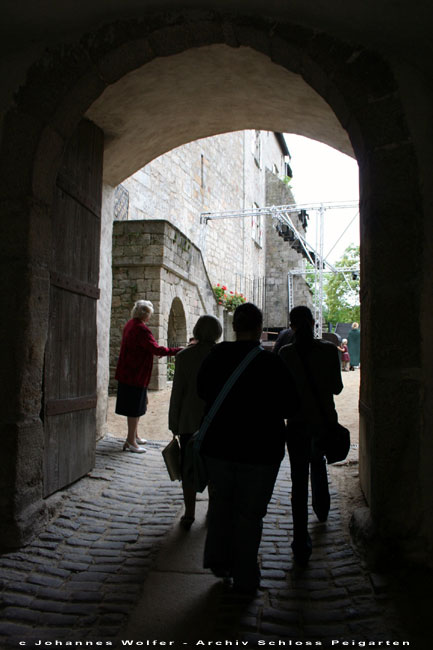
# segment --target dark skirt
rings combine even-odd
[[[117,391],[117,398],[116,402],[115,413],[121,415],[129,417],[139,417],[146,413],[147,405],[147,387],[137,387],[124,384],[119,381]]]

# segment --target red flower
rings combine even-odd
[[[231,292],[229,293],[233,295],[233,291],[229,291]]]
[[[225,292],[227,289],[227,287],[226,286],[222,286],[222,288]]]
[[[220,284],[219,283],[215,286],[220,287]]]

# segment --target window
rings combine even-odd
[[[258,247],[263,247],[263,215],[259,214],[255,214],[257,215],[252,215],[251,220],[251,230],[252,238]],[[252,209],[258,209],[259,207],[255,202]]]

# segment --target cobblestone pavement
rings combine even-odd
[[[141,455],[121,452],[122,447],[118,440],[108,437],[98,444],[95,470],[68,490],[60,514],[37,539],[23,549],[0,557],[0,595],[3,619],[0,625],[0,643],[17,646],[18,640],[47,639],[81,639],[85,638],[112,639],[126,622],[129,611],[137,599],[147,572],[166,532],[172,525],[182,500],[179,484],[170,482],[162,464],[161,449],[164,444],[148,443],[148,453]]]
[[[26,641],[26,647],[33,647],[34,641],[43,640],[43,646],[60,641],[72,643],[95,639],[103,646],[110,642],[121,647],[120,638],[166,534],[173,526],[182,504],[180,485],[169,481],[160,453],[164,443],[148,443],[148,453],[141,455],[121,453],[119,440],[108,437],[98,444],[96,467],[89,475],[65,491],[60,512],[41,535],[25,548],[0,556],[0,603],[2,610],[0,641],[3,647],[19,647],[19,641]],[[332,507],[327,525],[315,523],[312,515],[310,528],[314,549],[308,569],[293,569],[290,548],[291,527],[289,466],[286,458],[283,464],[265,522],[261,550],[262,584],[257,596],[252,602],[233,596],[220,587],[216,604],[208,616],[212,617],[214,638],[253,648],[268,645],[307,647],[317,642],[328,648],[333,640],[337,648],[367,640],[401,642],[404,638],[389,613],[389,605],[377,579],[366,571],[350,544],[339,511],[339,494],[332,488]],[[170,639],[170,624],[168,620],[166,638]],[[141,638],[140,645],[153,645]],[[175,639],[183,648],[182,639]]]

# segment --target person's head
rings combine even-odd
[[[289,317],[290,319],[290,324],[295,334],[294,341],[298,348],[299,349],[305,351],[312,345],[314,338],[314,319],[311,310],[305,306],[297,306],[291,310]]]
[[[194,339],[196,339],[200,342],[205,342],[214,343],[221,337],[222,331],[222,327],[220,321],[215,317],[211,315],[204,315],[199,317],[194,327],[193,332]]]
[[[233,317],[233,330],[235,331],[237,339],[260,339],[263,323],[263,315],[260,309],[252,303],[247,302],[238,306],[235,311]]]
[[[356,322],[355,321],[352,325],[352,329],[357,329],[359,328],[359,324]]]
[[[138,300],[134,305],[131,314],[131,318],[136,318],[143,321],[148,321],[153,313],[154,311],[153,305],[150,301],[144,300]]]
[[[345,346],[346,345],[348,341],[346,340],[348,339],[343,339],[342,342]]]
[[[311,311],[308,307],[304,306],[297,306],[292,309],[289,316],[290,320],[290,325],[295,332],[301,330],[309,330],[313,331],[314,325],[314,319]]]

